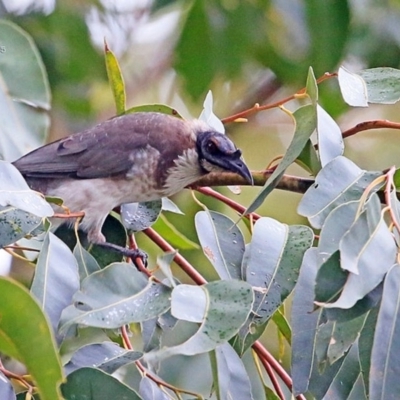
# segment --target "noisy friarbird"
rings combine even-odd
[[[25,178],[31,188],[46,195],[62,198],[66,207],[73,212],[84,211],[84,216],[79,227],[87,233],[90,242],[116,249],[115,245],[107,243],[101,231],[104,222],[110,211],[124,203],[151,201],[166,196],[171,196],[210,172],[230,171],[238,174],[252,184],[251,173],[241,157],[241,152],[226,135],[217,132],[204,122],[197,120],[185,120],[164,114],[152,112],[141,112],[121,116],[105,121],[91,128],[56,141],[39,148],[20,158],[13,163]],[[137,252],[121,248],[123,254],[134,257],[140,254]]]

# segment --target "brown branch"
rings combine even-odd
[[[250,186],[250,184],[243,178],[237,174],[228,172],[224,172],[222,173],[210,173],[204,176],[194,184],[190,186],[195,189],[204,186],[232,186],[236,185],[243,186]],[[308,188],[314,183],[313,179],[299,177],[288,175],[284,175],[276,187],[281,190],[289,191],[297,193],[305,193]],[[264,170],[262,171],[252,171],[252,174],[254,182],[254,186],[263,186],[266,182],[273,172],[270,170]]]
[[[208,187],[197,187],[196,189],[198,192],[214,198],[218,200],[227,205],[240,214],[243,214],[247,208],[238,203],[226,196],[225,196],[218,192]],[[258,220],[261,216],[260,215],[255,213],[251,213],[246,215],[247,218],[251,218],[250,217],[254,220]]]
[[[223,118],[221,121],[225,124],[233,122],[239,119],[246,118],[251,115],[259,111],[263,111],[281,106],[289,101],[293,100],[306,92],[306,88],[303,88],[297,92],[293,95],[289,96],[274,103],[268,104],[261,106],[257,103],[252,107],[246,110],[240,112],[228,117]],[[322,82],[333,77],[337,76],[337,73],[326,73],[317,80],[317,84]]]
[[[354,126],[354,127],[342,132],[342,137],[345,138],[349,137],[356,134],[356,133],[361,132],[367,130],[387,128],[390,129],[400,129],[400,123],[390,121],[386,120],[372,120],[370,121],[365,121],[358,124]]]
[[[292,380],[289,375],[281,365],[266,349],[258,340],[252,346],[254,350],[261,359],[265,359],[277,373],[278,375],[289,389],[291,392],[293,387],[292,384]],[[298,395],[295,399],[302,400],[306,400],[303,395]]]
[[[278,375],[289,389],[292,390],[292,381],[290,377],[283,368],[258,340],[254,343],[253,348],[259,357],[265,359]],[[179,254],[176,254],[174,260],[188,275],[196,284],[200,285],[208,283],[203,276],[199,274],[187,260]],[[143,231],[146,235],[164,251],[174,251],[173,247],[168,243],[156,232],[152,228],[148,228]],[[301,395],[296,397],[299,400],[305,400],[305,398]]]
[[[175,263],[198,285],[202,285],[208,283],[185,258],[179,254],[176,254],[174,258]],[[158,234],[153,228],[148,228],[143,231],[144,235],[145,234],[156,244],[164,251],[168,251],[169,252],[176,250]]]
[[[285,399],[285,397],[277,379],[271,366],[265,358],[259,356],[259,358],[265,369],[277,394],[280,399],[283,400]]]

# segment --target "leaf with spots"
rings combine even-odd
[[[161,212],[162,207],[162,203],[161,199],[157,200],[146,202],[123,204],[121,207],[121,218],[122,222],[126,229],[130,230],[134,232],[139,232],[153,225],[157,220]]]
[[[186,341],[178,345],[170,347],[165,347],[155,352],[147,353],[144,357],[147,362],[157,362],[173,355],[192,355],[204,353],[213,350],[219,345],[225,343],[235,335],[246,320],[252,308],[253,300],[253,292],[250,285],[242,281],[231,280],[211,282],[200,287],[188,285],[179,285],[173,290],[172,295],[171,311],[173,316],[179,319],[194,322],[201,322],[199,329]]]
[[[196,214],[195,221],[197,233],[204,253],[214,267],[221,279],[241,279],[241,265],[245,248],[244,238],[240,230],[231,219],[218,212],[208,211],[201,211]]]
[[[255,223],[252,239],[243,266],[245,271],[246,281],[252,285],[255,295],[252,313],[246,324],[242,327],[238,336],[235,340],[235,347],[240,355],[255,342],[263,332],[267,322],[293,290],[298,279],[300,267],[302,263],[304,254],[312,245],[314,237],[312,230],[308,227],[299,225],[290,226],[281,223],[271,218],[261,218]]]
[[[132,265],[127,263],[113,263],[100,271],[93,273],[82,281],[82,288],[73,296],[74,304],[66,308],[62,313],[60,325],[62,331],[75,324],[111,329],[118,328],[126,324],[145,321],[156,317],[167,311],[170,307],[170,299],[171,289],[164,285],[149,280]]]

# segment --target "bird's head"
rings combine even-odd
[[[233,172],[238,174],[251,184],[253,184],[253,179],[249,169],[240,156],[242,155],[241,150],[237,149],[233,142],[225,135],[211,130],[212,131],[203,131],[198,133],[196,141],[196,145],[197,149],[199,162],[202,169],[207,172]]]

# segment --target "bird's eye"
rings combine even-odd
[[[218,152],[219,151],[217,146],[214,141],[209,141],[207,144],[207,150],[210,154],[214,154]]]

